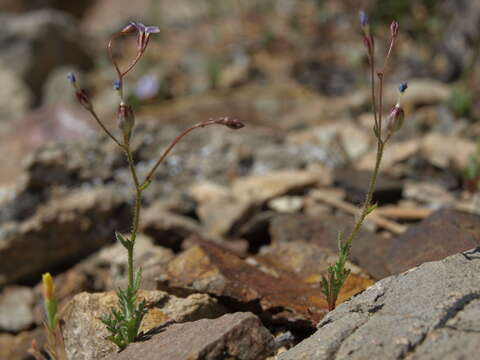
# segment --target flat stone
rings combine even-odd
[[[341,231],[348,235],[354,224],[354,218],[346,215],[332,215],[323,213],[318,216],[313,216],[302,214],[284,214],[278,215],[271,220],[270,225],[270,232],[272,243],[303,241],[313,243],[323,248],[328,248],[335,253],[338,253],[337,235]],[[387,266],[388,259],[385,254],[390,245],[390,240],[362,228],[352,246],[350,261],[358,266],[376,279],[380,279],[391,274]]]
[[[98,317],[108,314],[117,303],[117,295],[113,292],[91,294],[87,293],[81,293],[75,296],[66,307],[62,315],[63,333],[68,358],[83,360],[96,360],[114,352],[119,348],[105,338],[110,334]],[[174,320],[178,322],[193,321],[204,318],[215,318],[225,313],[225,309],[214,299],[204,294],[193,294],[183,299],[173,296],[161,291],[143,291],[139,291],[139,299],[146,299],[149,309],[142,323],[141,330],[145,332],[164,323],[169,320]]]
[[[221,360],[225,359],[254,360],[264,359],[274,351],[274,338],[253,313],[235,313],[225,315],[217,319],[212,320],[204,319],[188,323],[171,325],[164,331],[143,342],[134,343],[128,346],[123,352],[111,355],[105,360],[132,360],[139,359],[164,360],[168,359],[183,360]]]
[[[34,294],[31,288],[18,286],[11,286],[3,289],[0,294],[0,331],[17,332],[28,329],[33,323],[34,319],[33,314]]]
[[[232,187],[233,195],[240,199],[246,199],[255,204],[262,204],[275,197],[300,192],[316,184],[319,180],[313,172],[298,170],[282,170],[260,175],[255,175],[239,179],[233,183]]]
[[[2,260],[0,264],[0,285],[39,277],[42,272],[51,271],[56,267],[79,260],[109,242],[113,241],[114,233],[120,221],[125,220],[127,212],[122,198],[111,189],[107,188],[91,188],[78,190],[52,200],[39,208],[35,214],[24,222],[4,225],[3,230],[0,234],[0,256]]]
[[[365,199],[372,175],[371,171],[356,170],[352,168],[339,168],[334,171],[334,180],[336,185],[346,190],[346,200],[356,204],[361,204]],[[402,192],[403,186],[402,182],[387,177],[381,174],[378,174],[377,181],[373,197],[373,202],[381,204],[391,203],[395,203],[402,198]]]
[[[480,296],[478,290],[480,286],[480,248],[450,256],[440,261],[425,263],[408,272],[383,279],[361,294],[339,306],[322,320],[316,333],[293,348],[279,356],[279,360],[343,360],[378,359],[393,360],[408,359],[412,360],[443,359],[474,359],[478,357],[478,344],[480,340]]]
[[[471,248],[480,245],[480,216],[473,214],[451,209],[443,209],[435,212],[427,218],[417,225],[412,226],[403,234],[392,240],[391,246],[387,252],[389,260],[387,266],[392,274],[399,273],[428,261],[440,260],[448,256]]]

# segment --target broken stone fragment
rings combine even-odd
[[[238,179],[232,186],[232,190],[235,197],[241,199],[245,199],[254,204],[262,204],[273,198],[285,195],[303,191],[308,188],[313,186],[319,182],[319,179],[314,172],[299,170],[283,170],[260,175],[256,175]]]
[[[51,270],[61,265],[79,260],[106,244],[113,241],[113,232],[128,213],[122,198],[115,193],[111,188],[102,187],[89,189],[80,189],[54,199],[41,206],[33,216],[20,223],[10,223],[11,226],[5,226],[0,236],[0,285],[21,280],[30,280],[38,278],[42,272]]]
[[[392,274],[400,273],[428,261],[440,260],[446,257],[454,254],[480,245],[480,216],[473,214],[451,209],[442,209],[434,213],[420,223],[409,228],[405,233],[398,237],[393,239],[390,247],[387,253],[389,260],[387,265]]]
[[[63,312],[61,319],[63,326],[63,333],[67,354],[71,359],[80,360],[97,360],[117,350],[116,346],[105,338],[110,334],[98,317],[108,314],[117,303],[117,295],[113,292],[91,294],[87,293],[81,293],[75,296],[68,304]],[[146,299],[149,309],[142,323],[141,330],[145,332],[170,320],[177,322],[193,321],[204,318],[215,318],[225,313],[225,308],[218,304],[216,300],[205,294],[193,294],[185,298],[178,298],[161,291],[141,291],[139,293],[139,299]]]
[[[250,360],[257,360],[264,359],[274,351],[274,338],[253,313],[240,313],[227,314],[213,320],[205,319],[179,324],[170,325],[165,330],[143,342],[133,343],[120,353],[110,355],[106,360],[169,359],[182,360],[222,360],[227,359]]]

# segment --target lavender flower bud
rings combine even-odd
[[[368,27],[369,25],[369,20],[368,16],[365,11],[361,10],[359,12],[359,16],[361,27],[364,29]]]
[[[125,140],[128,141],[130,140],[131,134],[135,124],[135,118],[132,106],[126,104],[122,102],[119,106],[117,115],[118,121],[118,126],[123,133]]]
[[[402,127],[404,120],[404,111],[399,104],[396,104],[392,109],[386,120],[386,126],[387,130],[389,133],[393,133],[397,131]]]
[[[70,83],[75,84],[76,82],[76,77],[74,73],[73,72],[69,72],[67,75],[67,79],[68,79]]]
[[[391,36],[395,38],[396,37],[398,36],[399,29],[399,25],[398,21],[393,20],[390,26]]]

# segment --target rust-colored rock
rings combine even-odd
[[[264,248],[259,256],[255,256],[254,260],[258,262],[263,267],[276,276],[283,275],[287,277],[292,273],[300,277],[304,282],[315,286],[319,286],[322,276],[326,274],[328,266],[334,264],[337,259],[338,255],[328,248],[321,247],[316,244],[299,241],[284,243],[277,243]],[[351,270],[351,272],[340,292],[338,301],[342,302],[362,291],[375,283],[372,279],[362,272],[360,268],[349,262],[345,265]]]
[[[399,273],[421,264],[425,262],[441,260],[446,257],[475,247],[480,245],[480,216],[460,211],[449,209],[443,209],[437,211],[417,225],[409,228],[405,233],[393,240],[388,255],[390,260],[387,265],[392,274]]]
[[[320,272],[314,273],[304,279],[299,275],[285,268],[275,270],[275,266],[262,266],[259,260],[253,259],[243,260],[232,252],[214,243],[198,239],[197,244],[176,257],[168,266],[167,277],[159,286],[171,291],[186,292],[190,291],[203,292],[220,297],[234,307],[244,310],[255,311],[266,320],[283,323],[294,323],[298,326],[307,327],[322,318],[327,310],[325,299],[318,285],[320,278]],[[355,283],[350,286],[350,295],[354,292],[352,288],[358,289],[359,284],[356,278],[351,278]],[[372,283],[369,279],[366,283],[361,284],[361,290]],[[312,280],[314,274],[318,274],[316,278]]]
[[[204,319],[188,323],[171,325],[162,332],[155,335],[150,339],[144,342],[133,343],[120,353],[111,355],[105,360],[134,360],[138,359],[165,360],[222,360],[226,359],[251,360],[257,360],[264,359],[273,352],[274,344],[273,337],[256,316],[250,313],[235,313],[226,315],[214,320]]]

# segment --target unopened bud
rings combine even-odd
[[[123,133],[125,140],[128,141],[130,140],[131,134],[135,124],[135,118],[132,106],[122,103],[119,106],[117,115],[118,121],[118,126]]]
[[[54,286],[53,279],[50,273],[46,273],[42,275],[43,293],[44,299],[47,300],[52,301],[54,298]]]
[[[78,89],[75,94],[77,98],[77,99],[83,107],[84,107],[88,110],[90,110],[92,109],[92,105],[90,101],[89,97],[85,91],[86,90],[80,89]]]
[[[404,120],[404,111],[399,104],[396,104],[392,109],[389,114],[386,121],[386,127],[388,132],[393,133],[397,131],[402,127]]]
[[[113,86],[114,90],[118,91],[122,88],[122,84],[121,80],[115,80],[113,84]]]
[[[237,130],[242,128],[245,126],[242,122],[237,119],[232,119],[228,117],[223,117],[225,118],[221,118],[216,121],[219,124],[224,125],[230,128],[231,129]]]
[[[399,25],[398,21],[394,20],[393,20],[390,26],[391,36],[394,37],[394,38],[398,36],[399,29]]]

